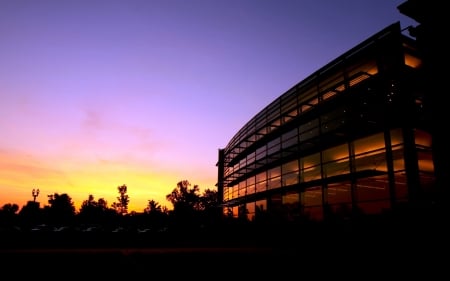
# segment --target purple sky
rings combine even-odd
[[[248,120],[285,91],[349,49],[390,24],[400,21],[402,27],[417,23],[398,12],[397,6],[406,1],[370,0],[270,0],[126,0],[120,1],[76,0],[0,0],[0,132],[0,208],[7,203],[16,203],[21,207],[32,198],[31,190],[38,187],[41,192],[37,201],[46,206],[49,193],[68,193],[77,207],[92,194],[96,199],[103,198],[110,204],[116,201],[118,185],[127,184],[131,210],[142,211],[151,199],[163,206],[172,207],[164,197],[174,189],[178,181],[186,179],[203,189],[216,189],[218,152]]]

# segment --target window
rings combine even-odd
[[[299,172],[299,167],[298,160],[293,160],[293,161],[286,163],[282,165],[282,184],[283,186],[287,186],[295,184],[297,184],[299,179],[298,180]]]

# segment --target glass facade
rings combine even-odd
[[[308,219],[321,220],[330,215],[344,217],[354,214],[378,214],[388,210],[395,205],[420,199],[425,195],[433,193],[434,171],[431,150],[431,137],[427,123],[424,93],[412,84],[418,83],[421,66],[420,56],[415,51],[415,41],[401,34],[399,23],[394,23],[352,49],[293,87],[270,104],[255,116],[233,137],[225,148],[219,150],[218,189],[225,213],[237,217],[244,214],[251,221],[266,213],[284,220]]]

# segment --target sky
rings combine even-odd
[[[373,0],[103,0],[0,0],[0,209],[5,203],[17,204],[20,208],[33,199],[32,189],[40,189],[36,200],[43,206],[48,205],[48,195],[65,193],[71,197],[77,211],[84,200],[93,195],[95,200],[102,198],[110,205],[118,200],[118,186],[126,184],[130,211],[142,212],[151,199],[170,209],[172,205],[165,198],[182,179],[200,187],[201,192],[207,189],[216,190],[218,153],[249,120],[267,105],[290,88],[332,60],[387,26],[399,21],[402,28],[418,24],[399,12],[397,6],[406,1]]]

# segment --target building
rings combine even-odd
[[[422,64],[422,58],[414,38],[404,35],[399,22],[388,26],[334,60],[288,90],[248,121],[219,153],[218,162],[218,194],[225,214],[252,220],[267,217],[290,221],[306,219],[320,222],[328,218],[346,218],[360,214],[376,215],[410,204],[420,204],[433,201],[436,196],[435,178],[430,127],[431,123]]]

